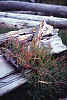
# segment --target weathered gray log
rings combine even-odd
[[[50,16],[52,17],[44,16],[34,15],[22,14],[10,13],[4,12],[0,12],[0,23],[6,23],[4,24],[11,26],[9,25],[15,26],[21,28],[21,27],[26,25],[27,26],[34,26],[38,25],[42,22],[43,18],[46,22],[47,23],[57,28],[67,28],[67,18],[60,18],[54,17]]]
[[[65,6],[52,5],[48,4],[32,3],[27,2],[13,1],[0,1],[0,11],[5,11],[12,10],[10,11],[14,10],[12,11],[17,10],[21,10],[22,12],[22,10],[26,11],[30,10],[28,11],[36,11],[43,12],[47,15],[52,15],[56,16],[57,15],[67,17],[67,7]]]

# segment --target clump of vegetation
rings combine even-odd
[[[26,92],[30,93],[28,94],[32,96],[34,100],[44,100],[45,96],[45,91],[50,91],[47,93],[51,96],[56,96],[53,93],[53,92],[57,94],[63,93],[63,88],[67,88],[67,79],[66,81],[67,73],[66,75],[67,71],[67,63],[64,59],[64,57],[60,57],[59,59],[59,57],[56,59],[52,57],[53,55],[52,56],[51,51],[52,47],[51,49],[50,44],[46,49],[42,44],[40,49],[39,44],[37,44],[37,41],[33,41],[30,43],[25,43],[27,42],[23,43],[22,40],[20,43],[18,39],[12,39],[7,42],[5,42],[5,46],[8,50],[9,48],[8,58],[13,57],[17,58],[15,59],[17,64],[17,69],[20,66],[22,69],[22,74],[23,74],[28,78],[28,82],[27,87],[31,87],[31,89]],[[25,72],[28,70],[30,70],[31,68],[31,72],[27,73]]]

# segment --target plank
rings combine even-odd
[[[27,78],[26,80],[21,73],[17,73],[13,74],[9,75],[11,76],[6,76],[6,77],[1,79],[0,82],[1,82],[0,85],[0,96],[2,96],[7,93],[13,90],[18,87],[27,82]],[[2,82],[3,82],[3,83],[2,84]]]
[[[0,79],[6,76],[15,72],[15,70],[13,66],[7,62],[6,61],[3,57],[4,56],[0,55]]]
[[[0,96],[2,96],[7,93],[13,90],[23,84],[27,82],[27,78],[26,80],[23,75],[21,73],[17,73],[13,66],[7,62],[6,61],[3,57],[3,55],[0,55]]]

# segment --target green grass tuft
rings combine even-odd
[[[60,30],[58,35],[61,37],[63,44],[65,44],[67,47],[67,29],[64,30],[63,28],[62,30]]]

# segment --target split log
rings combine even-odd
[[[1,34],[0,35],[0,45],[2,45],[5,41],[10,39],[13,38],[18,38],[19,41],[24,41],[22,42],[26,41],[26,42],[32,39],[34,33],[33,32],[33,28],[25,28],[15,31],[11,31],[7,33]]]
[[[21,10],[27,11],[31,11],[44,12],[44,14],[48,15],[52,15],[57,16],[57,15],[67,17],[67,7],[65,6],[53,5],[47,4],[33,3],[26,2],[14,1],[0,1],[0,11],[7,11],[12,10],[10,11],[19,10],[23,11]]]
[[[0,12],[0,23],[5,23],[7,25],[11,26],[15,26],[19,28],[21,28],[26,25],[27,26],[34,26],[38,25],[42,22],[43,18],[46,22],[47,23],[55,27],[56,28],[67,28],[67,19],[65,18],[61,18],[50,16],[52,17],[44,16],[35,15],[23,14],[10,13],[4,12]]]

